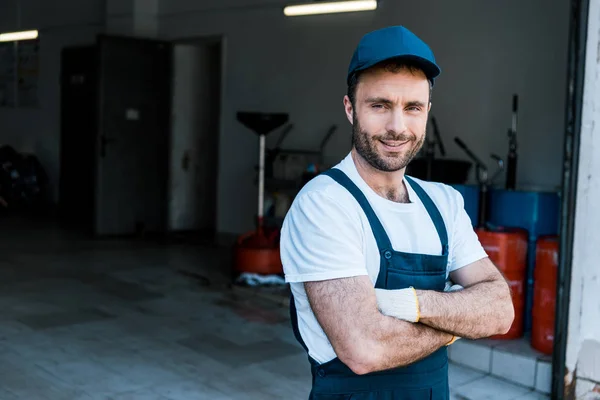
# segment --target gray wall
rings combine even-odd
[[[450,157],[465,157],[451,140],[457,134],[484,159],[491,151],[506,156],[506,131],[510,124],[511,95],[515,92],[520,94],[520,137],[519,182],[522,186],[549,189],[560,184],[561,170],[568,15],[569,0],[508,0],[501,2],[423,0],[419,2],[382,1],[377,12],[286,19],[282,13],[283,0],[264,1],[260,0],[164,0],[160,5],[159,33],[162,38],[179,39],[222,34],[225,39],[224,97],[222,101],[218,193],[218,231],[239,233],[252,228],[256,206],[256,188],[253,183],[254,166],[257,162],[257,138],[234,119],[237,110],[288,111],[296,128],[286,140],[286,147],[315,148],[331,123],[341,127],[327,147],[326,155],[328,163],[334,163],[349,151],[350,128],[344,116],[341,102],[346,89],[344,79],[347,65],[357,41],[366,31],[393,24],[404,24],[431,44],[444,71],[436,85],[432,112],[437,118]],[[15,0],[0,2],[0,31],[37,28],[41,30],[40,108],[31,110],[0,109],[0,142],[12,144],[20,150],[32,151],[39,156],[56,186],[59,176],[60,100],[59,80],[60,50],[65,46],[92,42],[96,33],[104,31],[106,4],[104,0],[64,0],[49,2],[42,0],[22,0],[21,26],[17,24]]]
[[[226,37],[226,63],[220,149],[218,203],[218,229],[223,232],[238,233],[252,228],[256,204],[256,187],[252,184],[258,151],[257,138],[234,119],[237,110],[288,111],[296,127],[286,141],[288,147],[315,148],[331,123],[338,124],[340,128],[328,146],[326,155],[329,162],[334,163],[349,151],[350,129],[342,110],[342,99],[346,89],[344,79],[349,59],[358,40],[366,31],[393,24],[406,25],[431,45],[443,70],[435,88],[432,112],[436,117],[450,157],[465,158],[452,139],[458,135],[482,158],[489,160],[489,152],[495,152],[505,157],[507,146],[506,131],[510,127],[512,93],[520,94],[520,152],[518,182],[525,187],[552,189],[560,183],[561,171],[569,0],[508,0],[500,2],[423,0],[418,2],[382,1],[377,12],[286,19],[276,1],[264,2],[257,0],[172,0],[161,2],[160,37],[181,38],[220,34]]]
[[[51,180],[53,195],[57,200],[60,157],[60,50],[66,46],[93,43],[96,33],[103,31],[105,10],[103,0],[88,0],[84,2],[77,0],[21,0],[21,23],[19,27],[17,16],[16,0],[2,0],[0,4],[0,32],[33,29],[40,29],[40,46],[39,107],[34,109],[18,109],[0,108],[0,143],[13,146],[20,151],[32,152],[39,157]]]

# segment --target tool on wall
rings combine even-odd
[[[426,148],[425,150],[427,163],[426,176],[426,180],[431,181],[433,177],[433,165],[435,157],[435,151],[436,143],[439,148],[440,154],[443,158],[446,155],[445,150],[443,143],[435,117],[432,116],[431,120],[433,128],[433,138],[427,138]]]
[[[506,189],[510,190],[514,190],[516,187],[516,179],[517,157],[517,123],[518,101],[518,95],[514,93],[513,97],[512,118],[512,127],[508,130],[509,145],[509,149],[507,159],[506,188]]]
[[[337,125],[333,125],[329,127],[324,137],[320,143],[318,150],[293,149],[287,148],[281,148],[282,143],[294,126],[293,124],[289,124],[283,130],[279,137],[275,148],[266,151],[269,156],[268,159],[272,164],[278,156],[284,158],[291,155],[314,156],[314,162],[318,163],[320,168],[324,162],[324,151],[325,147],[337,129]]]
[[[498,156],[494,154],[489,155],[498,163],[498,169],[490,179],[487,166],[466,146],[466,144],[459,138],[455,136],[455,141],[457,144],[467,155],[474,163],[476,167],[476,176],[480,189],[479,212],[479,228],[485,228],[487,222],[488,210],[487,200],[488,198],[488,191],[493,182],[502,171],[504,168],[504,161]]]
[[[467,181],[472,164],[470,161],[462,160],[451,158],[446,158],[446,152],[437,120],[433,115],[430,119],[432,130],[432,134],[427,134],[425,142],[419,156],[414,158],[407,166],[406,170],[406,174],[424,180],[443,183],[452,185],[463,184]],[[439,157],[436,157],[436,147],[439,148]]]
[[[446,154],[445,149],[441,136],[438,126],[437,121],[435,117],[432,117],[431,120],[432,122],[435,139],[439,147],[440,153],[443,158]]]

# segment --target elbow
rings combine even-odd
[[[338,358],[357,375],[364,375],[379,370],[380,358],[379,356],[380,352],[376,343],[370,343],[367,341],[361,341],[359,346],[355,344],[347,350],[338,354]]]
[[[481,330],[476,330],[473,335],[464,335],[463,338],[474,340],[488,338],[494,336],[498,336],[507,334],[511,328],[515,318],[515,310],[511,296],[507,289],[507,294],[496,297],[494,304],[494,310],[491,318],[489,318],[487,324],[481,324]]]
[[[509,331],[513,323],[515,316],[515,312],[514,307],[511,301],[506,308],[506,310],[503,314],[503,316],[500,320],[499,322],[499,326],[500,334],[504,335],[505,334]]]
[[[509,293],[502,303],[502,310],[498,318],[497,331],[495,334],[499,335],[503,335],[507,333],[510,329],[513,323],[515,316],[515,311],[511,296]]]
[[[350,362],[346,364],[356,375],[365,375],[369,373],[374,372],[375,370],[372,365],[367,364],[363,362]]]

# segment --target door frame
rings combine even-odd
[[[589,6],[589,0],[571,0],[568,51],[564,149],[562,189],[562,199],[560,219],[559,252],[559,264],[557,274],[556,303],[554,335],[554,346],[552,360],[552,383],[551,398],[554,400],[574,398],[574,385],[566,388],[565,381],[567,372],[566,361],[573,252],[574,229],[581,131],[584,85]]]

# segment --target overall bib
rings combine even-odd
[[[312,389],[309,400],[445,400],[449,399],[447,350],[445,346],[429,356],[408,366],[362,375],[357,375],[337,358],[322,364],[309,357],[312,375]],[[429,255],[398,252],[393,249],[389,238],[367,199],[357,186],[341,170],[333,168],[323,173],[336,181],[347,189],[359,203],[367,217],[376,240],[381,258],[380,268],[375,287],[385,289],[403,289],[411,286],[417,289],[443,291],[445,286],[448,251],[448,238],[445,224],[439,211],[429,196],[415,181],[408,177],[406,179],[421,200],[434,224],[442,246],[442,253],[438,255]],[[292,295],[290,306],[292,325],[295,337],[307,352],[309,352],[300,334],[294,300]]]

